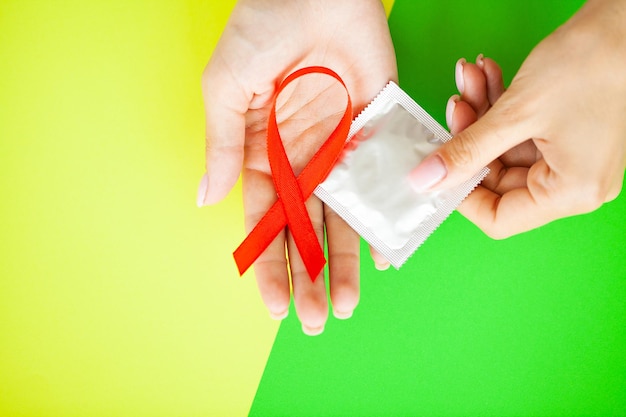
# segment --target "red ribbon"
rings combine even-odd
[[[268,157],[274,185],[278,195],[278,199],[233,254],[241,276],[250,267],[284,227],[288,225],[311,280],[314,281],[322,270],[326,262],[322,248],[319,243],[304,203],[310,196],[318,185],[327,177],[344,147],[349,131],[352,118],[352,106],[349,94],[343,80],[333,71],[324,67],[314,66],[300,69],[289,75],[280,85],[275,96],[268,123],[267,142]],[[338,125],[305,167],[297,178],[294,173],[286,154],[278,128],[276,117],[276,98],[287,85],[301,76],[313,73],[326,74],[336,79],[347,90],[348,98],[345,112]]]

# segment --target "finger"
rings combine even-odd
[[[557,205],[558,199],[545,197],[549,195],[543,190],[538,190],[538,186],[515,188],[501,195],[480,185],[467,198],[459,209],[461,213],[480,228],[489,236],[495,239],[501,239],[539,227],[553,220],[570,214],[567,207]],[[527,177],[546,178],[550,169],[542,159],[532,167]],[[532,181],[536,184],[542,181]]]
[[[488,176],[482,181],[481,185],[497,194],[502,195],[514,189],[527,187],[527,177],[529,169],[525,167],[507,167],[497,160],[489,165],[490,172]]]
[[[257,283],[262,300],[267,307],[272,318],[281,319],[287,316],[290,299],[290,290],[285,249],[285,233],[281,232],[258,258],[253,265]],[[276,199],[271,177],[259,171],[247,169],[243,171],[243,193],[244,215],[247,232],[252,230]]]
[[[347,224],[329,207],[324,204],[324,220],[326,227],[328,245],[329,279],[330,295],[334,316],[341,319],[350,318],[359,301],[359,294],[360,262],[359,258],[360,246],[360,239],[358,234]]]
[[[488,164],[489,172],[488,174],[479,185],[493,191],[498,185],[501,179],[506,172],[506,166],[498,159],[497,159]]]
[[[459,212],[478,227],[487,235],[494,239],[504,239],[511,236],[540,226],[548,222],[545,216],[531,216],[530,212],[536,212],[537,207],[534,203],[526,188],[520,188],[501,195],[483,186],[478,186],[464,201],[458,208]]]
[[[448,127],[453,135],[457,134],[476,121],[478,117],[474,109],[466,102],[460,100],[460,96],[454,95],[449,100],[446,107],[446,116]]]
[[[493,60],[489,58],[485,58],[481,53],[477,58],[477,64],[482,70],[486,79],[487,95],[490,104],[492,107],[505,91],[504,83],[500,66]]]
[[[529,168],[523,167],[510,167],[505,169],[503,174],[502,174],[498,183],[492,190],[498,194],[503,195],[513,190],[520,188],[527,188],[527,180]]]
[[[413,187],[419,192],[453,187],[466,181],[482,168],[508,150],[532,136],[531,131],[532,121],[530,117],[526,117],[516,104],[519,98],[510,95],[508,90],[491,110],[475,123],[459,133],[451,140],[445,143],[437,150],[422,161],[410,174],[410,180]]]
[[[372,247],[370,246],[369,251],[370,249],[370,254],[377,270],[383,271],[389,269],[390,265],[390,262],[381,254]]]
[[[529,139],[514,147],[503,154],[500,159],[505,166],[517,166],[529,168],[538,160],[541,159],[541,154],[538,150],[533,140]]]
[[[241,171],[243,159],[243,148],[245,136],[245,115],[253,95],[246,92],[217,51],[204,70],[202,81],[202,86],[205,109],[206,125],[206,179],[199,192],[198,201],[199,205],[212,204],[217,202],[224,198],[236,182]]]
[[[313,283],[308,273],[301,256],[289,231],[287,231],[287,245],[296,312],[302,324],[303,332],[308,335],[317,335],[323,332],[328,315],[328,304],[323,273],[322,271]],[[319,242],[322,244],[324,235],[323,226],[324,219],[322,202],[315,196],[311,196],[306,202],[306,206]]]
[[[462,100],[468,103],[475,111],[479,118],[489,109],[489,102],[487,98],[487,92],[486,81],[484,73],[476,64],[468,63],[464,59],[460,59],[457,63],[455,72],[456,82],[460,92]]]

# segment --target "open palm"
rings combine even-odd
[[[246,227],[249,232],[277,199],[267,158],[266,138],[267,122],[278,84],[290,73],[299,68],[314,65],[329,67],[342,77],[350,93],[355,113],[361,110],[388,81],[397,79],[395,59],[383,8],[379,1],[368,0],[292,2],[244,0],[238,3],[203,75],[203,89],[207,118],[207,172],[200,198],[202,204],[217,203],[228,193],[241,173],[243,177],[243,197]],[[345,110],[346,94],[340,84],[325,75],[310,75],[293,82],[276,100],[277,118],[284,145],[296,176],[334,128]],[[285,229],[270,245],[254,264],[255,273],[262,298],[272,317],[279,319],[286,316],[290,300],[289,269],[297,313],[307,334],[319,334],[323,329],[329,313],[324,279],[310,280],[289,231]],[[330,294],[335,317],[348,318],[359,301],[359,238],[334,212],[313,196],[305,203],[320,243],[327,230]]]

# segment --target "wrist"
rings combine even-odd
[[[554,33],[561,38],[565,50],[577,51],[602,69],[602,73],[610,79],[616,89],[626,93],[626,46],[626,0],[588,0],[574,16]]]

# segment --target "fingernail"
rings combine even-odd
[[[482,70],[484,67],[484,63],[483,58],[484,60],[484,56],[482,53],[478,55],[476,59],[476,63]]]
[[[316,336],[320,334],[324,331],[324,327],[323,325],[319,327],[315,328],[307,327],[309,326],[302,325],[302,332],[309,336]]]
[[[341,312],[334,310],[333,311],[333,315],[338,319],[339,319],[343,320],[351,318],[353,314],[353,311],[345,312]]]
[[[452,130],[453,117],[456,104],[460,98],[460,96],[458,95],[454,95],[448,100],[446,108],[446,120],[449,130]]]
[[[426,158],[417,168],[415,168],[409,175],[409,181],[411,185],[416,192],[425,192],[445,178],[447,174],[447,170],[441,158],[437,155]]]
[[[205,204],[205,200],[208,189],[208,177],[207,173],[205,173],[202,178],[197,192],[197,206],[202,208]]]
[[[274,313],[270,311],[269,313],[270,317],[274,320],[278,320],[278,321],[282,320],[288,316],[288,309],[280,313]]]
[[[381,263],[375,262],[375,268],[380,271],[384,271],[390,268],[390,263],[386,262]]]
[[[463,66],[466,62],[465,58],[462,58],[457,61],[455,69],[455,79],[457,88],[460,93],[463,94],[464,90],[464,85]]]

